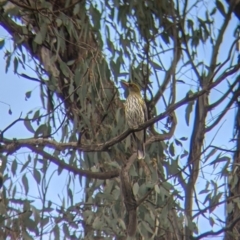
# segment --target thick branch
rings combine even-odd
[[[64,169],[75,174],[91,178],[96,179],[100,179],[102,180],[114,178],[119,176],[119,170],[114,170],[106,172],[94,172],[86,170],[83,170],[68,164],[56,157],[44,151],[40,148],[39,147],[29,146],[28,148],[38,154],[50,161],[52,162],[63,169]]]
[[[175,131],[177,124],[177,119],[175,114],[173,111],[172,116],[172,125],[168,133],[156,135],[152,136],[147,140],[146,145],[148,145],[154,142],[166,140],[171,138],[173,135]]]
[[[160,120],[166,117],[171,113],[178,108],[191,101],[195,100],[202,95],[218,85],[228,76],[234,73],[239,69],[239,65],[236,65],[235,67],[228,71],[224,73],[213,83],[209,85],[203,89],[189,96],[189,95],[184,98],[178,102],[174,104],[169,106],[167,110],[163,113],[162,113],[142,124],[136,130],[129,129],[125,131],[121,134],[104,143],[94,144],[78,144],[77,142],[61,143],[53,140],[41,138],[36,139],[34,138],[27,139],[11,140],[4,138],[2,141],[5,145],[0,146],[0,152],[7,152],[12,150],[16,148],[16,146],[23,147],[36,146],[36,145],[49,147],[61,151],[67,149],[76,149],[85,152],[94,152],[107,151],[112,146],[126,138],[131,132],[142,130],[146,128]],[[164,138],[158,135],[158,140],[164,140]],[[153,137],[152,141],[157,141]]]
[[[131,165],[136,158],[136,154],[134,158],[132,156],[132,160],[130,164],[126,165],[123,166],[121,171],[120,174],[121,191],[123,199],[128,215],[128,222],[127,231],[129,236],[131,237],[135,236],[136,231],[137,227],[137,203],[135,197],[133,193],[132,186],[129,177],[128,172]]]
[[[0,10],[0,24],[13,38],[18,37],[19,39],[19,36],[23,36],[25,37],[25,41],[21,43],[32,55],[34,54],[31,47],[29,47],[28,43],[28,39],[34,37],[34,35],[30,35],[31,33],[27,33],[30,34],[28,35],[24,34],[23,29],[22,27],[12,20],[8,16],[4,15],[4,11],[1,7]],[[34,57],[38,58],[37,59],[39,58],[35,53]]]
[[[192,219],[192,212],[193,200],[194,186],[196,182],[199,172],[199,166],[202,146],[204,141],[205,133],[205,122],[207,114],[208,98],[207,94],[206,94],[198,98],[195,110],[195,116],[194,121],[193,130],[190,141],[190,150],[188,159],[188,163],[193,162],[189,165],[189,177],[186,185],[185,192],[185,214],[190,218],[188,219]],[[188,240],[192,235],[192,233],[191,228],[190,230],[188,226],[185,226],[185,235]],[[196,160],[192,162],[192,160],[194,159]]]

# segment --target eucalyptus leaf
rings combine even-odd
[[[5,43],[5,39],[1,39],[0,42],[0,50],[4,47]]]
[[[28,180],[25,174],[24,174],[22,178],[22,182],[25,190],[25,194],[27,195],[29,190],[29,185]]]

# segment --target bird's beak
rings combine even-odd
[[[129,83],[127,83],[127,82],[123,80],[122,79],[121,84],[123,87],[127,87],[128,89],[129,85]]]

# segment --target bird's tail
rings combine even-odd
[[[138,132],[135,132],[134,135],[135,135],[134,137],[136,142],[137,152],[137,158],[140,160],[145,158],[145,149],[144,138],[144,134],[143,136],[144,132],[142,131]]]
[[[140,160],[145,158],[145,149],[144,144],[140,144],[142,145],[138,145],[137,154],[138,159]]]

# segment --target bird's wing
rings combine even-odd
[[[142,105],[143,109],[144,117],[144,121],[145,123],[148,119],[148,112],[146,104],[144,100],[143,101],[143,107]],[[146,141],[146,129],[145,129],[141,132],[143,132],[143,140],[145,144]]]

